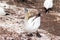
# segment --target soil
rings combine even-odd
[[[44,9],[43,4],[44,0],[38,0],[37,2],[31,3],[27,2],[26,4],[25,2],[21,3],[22,2],[14,4],[13,2],[7,2],[7,3],[12,5],[12,4],[16,5],[20,7],[26,7],[36,9],[40,10],[38,11],[41,12],[41,26],[38,28],[41,29],[45,30],[52,34],[58,36],[60,36],[60,20],[58,20],[58,22],[56,17],[59,17],[60,19],[60,16],[52,15],[50,14],[54,14],[52,13],[57,14],[60,13],[60,3],[57,2],[60,2],[59,0],[58,1],[56,0],[54,2],[54,7],[52,8],[52,12],[50,9],[49,13],[46,14]],[[22,40],[24,39],[21,39],[25,37],[21,37],[23,35],[18,35],[14,33],[10,34],[12,33],[7,31],[5,32],[4,29],[3,31],[1,27],[0,32],[1,30],[0,34],[2,34],[0,36],[3,36],[6,37],[6,40],[9,40],[7,36],[11,36],[13,37],[11,38],[10,39],[11,40]],[[18,39],[13,39],[12,38],[14,38],[14,37]],[[30,37],[28,40],[31,40]],[[25,38],[26,40],[28,39]],[[57,12],[58,13],[56,13],[56,12]],[[54,22],[54,20],[55,20],[55,21]],[[5,33],[5,36],[4,35]],[[16,37],[17,36],[19,37]],[[2,38],[2,40],[3,40],[3,39]],[[52,39],[51,38],[51,40],[52,40]],[[58,39],[57,38],[57,40],[58,40]]]
[[[53,13],[58,12],[56,14],[60,12],[60,2],[59,4],[60,1],[58,0],[59,1],[55,0],[54,1],[54,7],[52,8],[52,12],[50,12],[46,14],[45,14],[44,10],[45,12],[43,5],[44,0],[37,0],[37,2],[34,1],[34,3],[28,3],[30,2],[24,3],[26,2],[21,3],[20,1],[20,3],[16,3],[17,6],[24,7],[33,8],[38,9],[41,13],[41,24],[40,28],[41,28],[48,31],[53,34],[60,36],[60,23],[56,22],[58,21],[54,21],[52,20],[56,19],[57,16],[53,15],[50,15],[50,13]]]

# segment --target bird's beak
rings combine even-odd
[[[25,15],[25,19],[28,20],[30,15],[30,14],[29,10]]]

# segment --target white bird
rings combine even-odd
[[[45,0],[44,3],[44,7],[46,12],[48,12],[53,6],[53,0]]]
[[[2,16],[6,14],[6,13],[4,9],[5,8],[0,7],[0,16]]]
[[[5,3],[0,3],[0,7],[2,7],[8,9],[9,7],[9,5]]]
[[[37,15],[30,18],[29,18],[30,12],[25,8],[25,24],[24,24],[24,29],[26,32],[31,33],[30,35],[32,36],[34,36],[32,35],[33,32],[36,32],[38,29],[40,25],[41,18],[40,18],[40,13]],[[38,37],[41,37],[41,35],[38,32],[36,33]],[[29,35],[28,36],[29,36]]]

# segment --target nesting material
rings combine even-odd
[[[10,32],[15,32],[19,34],[22,33],[25,31],[23,30],[24,29],[23,26],[24,26],[24,19],[21,19],[21,16],[23,16],[23,18],[24,18],[24,10],[23,10],[24,8],[23,7],[16,7],[15,5],[13,6],[13,5],[9,5],[11,7],[6,9],[6,12],[8,12],[8,14],[11,14],[11,15],[7,15],[7,16],[0,16],[0,20],[1,22],[0,22],[0,27],[1,27],[8,30],[8,31],[10,31]],[[38,10],[35,9],[30,9],[28,8],[28,9],[31,13],[36,14],[36,13],[34,13],[36,11],[38,12]],[[12,13],[15,13],[12,15]],[[12,12],[11,10],[13,10]],[[23,14],[23,15],[22,14]],[[20,16],[19,16],[20,15]]]

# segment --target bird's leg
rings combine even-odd
[[[33,35],[34,34],[30,33],[26,35],[32,37]]]
[[[5,15],[10,15],[6,13]]]
[[[37,37],[41,37],[41,36],[38,31],[36,34]]]

